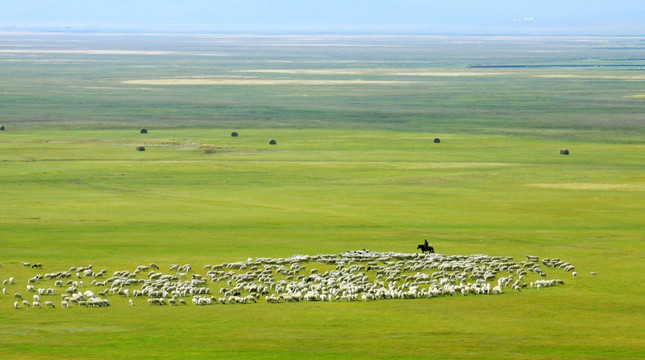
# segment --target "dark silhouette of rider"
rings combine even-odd
[[[425,247],[427,248],[429,245],[427,239],[425,239],[424,242]]]

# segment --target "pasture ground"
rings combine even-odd
[[[642,38],[607,39],[369,38],[151,37],[9,34],[0,41],[0,123],[7,127],[0,135],[0,280],[14,275],[17,284],[0,297],[0,357],[9,359],[94,358],[220,358],[311,359],[376,358],[633,359],[645,357],[642,273],[645,191]],[[123,298],[111,298],[112,307],[97,309],[13,309],[13,292],[23,292],[29,276],[90,264],[110,272],[156,262],[166,271],[171,263],[191,263],[196,270],[207,264],[244,260],[249,257],[285,257],[295,254],[337,253],[359,249],[411,252],[425,237],[442,254],[558,257],[575,264],[580,278],[563,278],[565,286],[500,295],[395,301],[155,307],[139,302],[131,308]],[[228,77],[257,75],[268,84],[178,84],[127,83],[147,79]],[[22,268],[20,261],[42,262],[42,270]],[[516,64],[561,66],[517,68]],[[146,145],[146,152],[135,152],[136,145]],[[496,65],[492,68],[473,68],[469,65]],[[566,146],[570,156],[558,155]]]

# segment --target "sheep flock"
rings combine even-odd
[[[512,257],[482,255],[453,255],[388,252],[375,252],[367,250],[345,252],[337,255],[296,255],[286,258],[250,258],[245,261],[208,265],[196,270],[189,264],[168,266],[168,271],[162,271],[157,264],[139,265],[130,270],[117,270],[108,275],[108,269],[96,270],[92,265],[71,267],[65,270],[40,274],[46,265],[21,262],[33,274],[22,287],[13,276],[5,276],[0,300],[10,298],[15,309],[39,308],[64,309],[75,307],[100,308],[117,304],[127,306],[174,306],[258,303],[279,303],[309,301],[370,301],[390,299],[417,299],[449,296],[498,295],[508,291],[518,291],[565,285],[562,279],[548,277],[546,272],[577,275],[574,265],[556,258],[541,258],[527,254],[526,259],[515,263]],[[0,279],[11,269],[0,266]]]

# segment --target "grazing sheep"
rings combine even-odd
[[[21,262],[21,264],[25,267],[30,267],[31,265],[30,263],[26,262]]]
[[[69,308],[69,302],[65,300],[61,300],[61,307],[65,308]]]
[[[27,300],[23,300],[22,303],[23,307],[24,306],[30,307],[30,305],[28,301]]]
[[[149,305],[160,305],[164,304],[162,302],[163,299],[155,298],[149,298],[148,301]]]
[[[38,302],[34,301],[33,303],[33,307],[36,308],[42,308],[41,304]]]
[[[14,299],[24,300],[22,294],[18,293],[15,293],[14,295]]]
[[[45,300],[44,305],[50,307],[55,308],[55,306],[53,302],[51,301],[46,301]]]
[[[274,294],[273,294],[266,297],[265,300],[268,303],[279,303],[279,297],[278,297]]]
[[[480,255],[450,255],[411,253],[379,253],[363,250],[329,255],[297,255],[287,258],[250,258],[245,261],[203,266],[208,272],[204,275],[193,273],[191,264],[170,266],[176,273],[167,275],[159,271],[157,264],[141,265],[133,272],[123,270],[114,272],[110,278],[100,282],[92,280],[92,286],[102,286],[99,296],[116,295],[140,297],[146,297],[150,305],[171,305],[188,304],[182,297],[191,297],[194,305],[233,304],[245,304],[259,301],[263,296],[267,303],[313,301],[367,301],[383,299],[413,299],[460,295],[502,294],[505,287],[518,291],[528,286],[524,278],[539,277],[530,286],[540,289],[563,284],[562,280],[547,280],[540,266],[545,266],[554,271],[571,271],[577,277],[572,264],[553,258],[545,258],[541,260],[536,256],[527,256],[528,261],[513,262],[511,257]],[[101,307],[109,305],[109,301],[96,297],[92,291],[78,292],[79,281],[67,280],[67,290],[61,295],[61,307],[67,307],[72,302],[81,306]],[[69,272],[56,272],[29,278],[29,284],[51,281],[55,286],[62,287],[63,279],[74,274]],[[35,302],[39,304],[41,295],[55,294],[54,288],[37,288],[30,284],[26,291],[36,292]],[[105,269],[95,274],[89,266],[76,268],[79,276],[92,276],[96,279],[107,273]],[[303,266],[312,262],[330,266],[328,271],[319,271],[317,267]],[[218,286],[211,289],[207,283],[229,283],[227,289]],[[152,269],[145,278],[137,278],[138,273]],[[220,290],[221,298],[208,295],[215,289]],[[129,306],[134,306],[134,300],[128,299]],[[45,302],[43,306],[51,306]]]
[[[576,275],[578,275],[576,271],[574,271],[573,270],[572,275],[574,278],[578,276]]]
[[[14,307],[15,309],[19,309],[19,302],[17,301],[14,302]]]
[[[597,273],[592,271],[589,273],[592,275],[597,275]]]

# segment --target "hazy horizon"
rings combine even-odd
[[[286,33],[379,33],[402,34],[502,34],[519,35],[523,34],[576,35],[645,35],[645,2],[633,0],[597,1],[571,0],[545,0],[537,2],[510,0],[501,0],[492,2],[456,0],[447,2],[411,0],[384,0],[380,1],[344,0],[313,1],[309,0],[190,0],[178,1],[162,0],[114,1],[98,3],[78,0],[25,0],[18,2],[0,2],[0,30],[101,31],[182,32]]]

